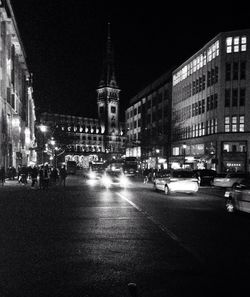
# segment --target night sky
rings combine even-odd
[[[12,0],[12,5],[27,57],[28,66],[34,77],[34,96],[37,112],[46,111],[90,117],[97,117],[96,90],[100,78],[107,35],[107,22],[111,23],[111,37],[114,49],[117,81],[121,90],[120,96],[121,120],[124,119],[123,112],[128,105],[130,99],[150,83],[173,67],[178,66],[202,47],[219,32],[250,28],[250,10],[238,1],[234,6],[229,2],[218,7],[219,2],[189,2],[185,5],[180,2],[176,1],[165,7],[169,2],[165,1],[145,3],[124,1],[45,0]]]

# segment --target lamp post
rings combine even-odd
[[[160,150],[158,149],[156,149],[156,168],[158,172],[158,156],[160,152]]]
[[[185,165],[186,153],[186,149],[187,145],[185,144],[183,144],[182,148],[183,146],[183,156],[184,158],[183,167],[185,170]]]
[[[42,146],[42,164],[44,164],[44,152],[45,138],[45,134],[47,131],[47,126],[46,126],[42,124],[39,126],[40,131],[41,131],[43,136],[42,139],[43,139]]]
[[[56,142],[53,137],[52,137],[50,141],[50,143],[52,147],[52,152],[51,159],[50,159],[52,164],[50,164],[54,166],[54,162],[55,152],[55,146]]]

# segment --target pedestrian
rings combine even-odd
[[[43,187],[43,177],[44,173],[43,168],[43,164],[40,168],[38,173],[39,177],[39,189],[42,189]]]
[[[36,166],[34,166],[31,170],[31,177],[32,181],[31,186],[33,189],[34,187],[37,183],[38,182],[37,180],[38,174],[38,170]]]
[[[12,175],[11,177],[13,181],[14,180],[15,180],[16,175],[16,171],[15,167],[12,166],[12,173],[11,171]]]
[[[49,169],[48,165],[45,165],[43,169],[43,189],[46,189],[47,190],[49,186]]]
[[[3,186],[4,186],[5,180],[5,169],[3,165],[0,170],[0,181],[2,185]]]
[[[57,168],[53,167],[52,172],[51,170],[50,178],[52,182],[56,185],[58,178],[58,172]]]
[[[63,185],[65,188],[66,182],[67,172],[64,164],[60,169],[60,174],[59,172],[60,176],[60,185],[64,184]]]

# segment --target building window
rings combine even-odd
[[[232,132],[237,132],[237,116],[232,116]]]
[[[246,50],[247,44],[246,46],[247,41],[247,37],[246,36],[242,36],[241,39],[241,51],[246,51]]]
[[[234,52],[239,52],[239,37],[237,36],[238,37],[234,37]]]
[[[240,89],[240,106],[245,106],[245,92],[246,94],[245,90],[246,89]]]
[[[111,113],[116,113],[116,107],[115,106],[111,106]]]
[[[226,51],[227,53],[231,53],[232,51],[232,37],[228,37],[227,39],[226,37]]]
[[[247,47],[247,37],[245,36],[240,36],[242,37],[237,36],[233,38],[231,37],[226,38],[226,52],[228,53],[237,52],[241,52],[246,51]]]
[[[226,63],[225,72],[225,79],[226,81],[230,81],[231,79],[231,63]]]
[[[240,79],[242,80],[246,79],[246,62],[244,61],[240,63]]]
[[[232,92],[232,106],[234,106],[234,107],[238,105],[238,89],[233,89]]]
[[[225,132],[230,132],[230,119],[227,115],[224,120],[224,128]]]
[[[230,107],[230,89],[225,89],[225,107]]]
[[[233,65],[233,80],[238,80],[238,62],[234,62]]]
[[[244,121],[245,123],[244,119],[245,117],[243,116],[245,115],[239,117],[239,132],[244,132]]]

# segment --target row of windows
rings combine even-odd
[[[111,110],[110,108],[111,113],[115,114],[116,112],[116,106],[111,106]],[[100,112],[100,114],[103,114],[104,112],[104,106],[100,106],[100,110],[99,108]]]
[[[209,70],[207,73],[207,87],[211,86],[218,82],[218,68],[216,65],[214,69],[213,67],[210,72]]]
[[[244,61],[240,62],[226,63],[225,68],[225,79],[226,81],[237,80],[239,79],[242,80],[246,79],[246,63],[247,62]]]
[[[208,111],[216,109],[218,104],[218,93],[208,96],[206,100],[204,99],[197,101],[199,102],[194,103],[191,105],[183,107],[182,109],[174,112],[174,120],[177,122],[183,121],[191,117],[192,115],[192,117],[205,113],[205,111]]]
[[[241,88],[241,89],[236,88],[234,89],[225,89],[225,107],[230,107],[230,106],[234,107],[241,106],[245,106],[246,95],[246,91],[245,88]]]
[[[173,86],[174,86],[195,72],[204,66],[209,62],[215,58],[217,56],[219,56],[219,41],[217,41],[211,45],[208,49],[208,50],[196,57],[196,58],[186,65],[183,68],[173,75]]]
[[[199,123],[194,125],[179,129],[176,130],[177,133],[176,134],[177,139],[185,139],[203,136],[212,134],[217,133],[217,119],[211,119],[207,121]]]
[[[247,37],[245,36],[236,36],[234,37],[230,37],[226,38],[226,51],[227,53],[238,52],[242,52],[246,51],[247,47]]]
[[[138,126],[138,128],[141,127],[141,119],[138,119],[138,121],[136,120],[132,122],[128,123],[127,124],[127,129],[128,129],[132,130],[137,128]]]
[[[234,115],[232,116],[226,116],[224,119],[224,131],[227,132],[244,132],[245,130],[245,119],[244,115],[236,116],[238,115]]]

